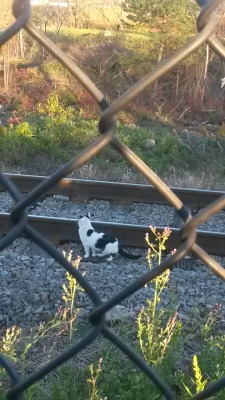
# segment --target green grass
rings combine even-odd
[[[49,399],[54,400],[99,400],[107,398],[107,400],[134,400],[138,399],[149,400],[149,393],[151,393],[151,400],[161,400],[161,394],[159,390],[146,375],[117,348],[102,338],[96,345],[92,344],[90,349],[85,350],[79,361],[75,358],[57,369],[45,379],[39,382],[30,389],[27,400]],[[188,330],[184,329],[180,332],[178,346],[168,348],[168,353],[161,365],[154,365],[154,369],[169,386],[176,395],[177,400],[186,400],[191,399],[186,388],[193,394],[197,392],[201,382],[213,382],[225,374],[224,347],[224,334],[217,335],[214,330],[214,325],[204,334],[204,321],[209,328],[206,318],[191,327],[191,319]],[[136,326],[124,322],[122,326],[112,326],[114,331],[142,355],[138,342],[135,337]],[[190,350],[198,353],[197,359],[199,370],[194,372],[192,363],[194,358],[188,353]],[[213,396],[214,400],[224,400],[225,389]],[[7,379],[5,374],[0,374],[3,385],[2,392],[7,386]],[[176,367],[182,364],[184,358],[188,367]],[[73,342],[79,339],[79,334],[73,338]],[[101,367],[98,372],[99,360],[101,359]],[[5,400],[4,393],[0,398]],[[198,331],[198,340],[195,336]]]
[[[168,305],[164,307],[161,303],[161,295],[165,288],[169,288],[170,271],[168,270],[153,280],[154,295],[142,309],[136,321],[111,322],[110,328],[143,357],[146,361],[172,390],[178,400],[189,400],[190,396],[202,391],[207,384],[221,378],[225,372],[225,354],[224,350],[225,336],[222,331],[218,334],[218,325],[222,306],[218,305],[209,313],[197,318],[194,314],[183,324],[179,321],[177,312],[174,312],[174,300],[172,294]],[[161,400],[163,395],[150,379],[114,345],[105,339],[100,337],[77,356],[66,363],[29,388],[27,392],[27,400],[73,400],[134,400],[138,399],[149,400]],[[47,360],[55,356],[73,343],[84,337],[90,328],[88,325],[79,327],[76,323],[77,312],[76,303],[76,292],[78,288],[76,280],[67,273],[67,282],[63,287],[62,296],[65,306],[53,319],[46,324],[41,324],[38,329],[31,329],[30,335],[23,333],[22,329],[16,327],[8,328],[0,339],[0,352],[17,365],[17,369],[26,376],[26,367],[29,373]],[[165,248],[165,243],[171,233],[167,227],[161,235],[152,227],[156,240],[151,242],[147,239],[150,251],[147,257],[149,268],[153,268],[152,260],[161,261],[161,253]],[[4,370],[0,368],[0,400],[4,399],[11,383]],[[215,400],[224,400],[225,389],[213,396]],[[74,268],[79,268],[79,262],[73,262]],[[67,257],[71,262],[72,252]],[[74,324],[72,328],[70,322]]]
[[[89,120],[83,120],[79,117],[75,118],[74,121],[68,120],[61,117],[39,117],[31,123],[24,122],[14,128],[2,128],[0,138],[0,153],[2,161],[27,163],[31,161],[35,154],[39,153],[54,160],[66,161],[73,155],[84,149],[87,146],[98,136],[97,127],[97,121]],[[160,172],[166,169],[172,164],[184,168],[191,167],[191,154],[179,145],[176,137],[168,130],[163,128],[158,133],[154,130],[148,131],[142,128],[126,126],[119,126],[118,133],[118,137],[149,165]],[[127,162],[112,148],[108,147],[100,156],[95,158],[95,162],[106,160],[112,165],[120,163],[121,166]],[[145,141],[149,138],[156,140],[156,145],[154,149],[150,150],[145,150]]]
[[[50,163],[56,167],[66,162],[83,150],[99,136],[98,127],[98,121],[92,117],[87,118],[84,111],[76,105],[76,99],[68,89],[64,88],[61,93],[61,98],[55,91],[51,92],[45,104],[38,104],[36,113],[25,114],[23,122],[16,126],[0,127],[0,157],[2,165],[24,169],[37,159],[42,160],[41,165]],[[149,121],[144,120],[148,127],[119,123],[116,133],[119,139],[145,162],[151,168],[162,177],[167,176],[174,171],[181,177],[188,174],[202,176],[212,181],[213,188],[217,187],[219,182],[221,187],[225,177],[224,159],[225,141],[223,133],[223,127],[219,128],[219,135],[212,136],[207,132],[203,135],[199,132],[186,134],[181,130],[175,130],[173,126],[167,125],[153,120]],[[101,179],[107,179],[108,174],[111,170],[110,180],[117,180],[122,171],[130,171],[130,166],[126,160],[109,145],[100,153],[87,163],[102,171]],[[145,144],[149,139],[155,141],[155,146],[148,148]],[[140,123],[143,124],[143,115],[138,114]]]
[[[82,113],[76,112],[71,108],[59,107],[61,111],[52,115],[42,114],[29,114],[22,123],[14,127],[10,126],[6,128],[1,127],[0,134],[0,152],[1,162],[13,166],[19,165],[22,167],[28,165],[38,155],[53,162],[62,163],[67,161],[89,145],[98,137],[98,121],[91,119],[84,119]],[[119,124],[117,132],[119,139],[140,157],[148,166],[161,175],[173,168],[181,173],[189,171],[191,173],[204,168],[205,173],[212,173],[217,169],[217,179],[223,179],[224,174],[223,159],[223,153],[220,148],[225,149],[225,138],[220,138],[193,136],[189,146],[168,126],[153,122],[148,129],[135,126]],[[93,158],[93,164],[105,168],[123,168],[128,166],[128,162],[109,145],[101,154]],[[156,145],[148,150],[145,145],[147,139],[153,139]]]

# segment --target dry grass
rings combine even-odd
[[[215,190],[224,190],[225,179],[220,179],[213,173],[207,174],[203,171],[196,171],[193,175],[188,171],[182,174],[174,168],[170,168],[172,169],[166,173],[163,179],[170,186],[196,189]]]
[[[149,184],[149,182],[141,175],[136,171],[128,167],[126,168],[117,167],[112,169],[109,165],[104,167],[92,164],[88,164],[78,170],[73,172],[70,176],[75,179],[93,180],[117,182],[130,183]],[[162,175],[161,178],[168,186],[177,187],[202,189],[211,190],[224,190],[225,179],[218,179],[214,173],[207,174],[203,171],[197,171],[194,173],[187,172],[183,173],[173,167],[169,171]],[[37,158],[37,160],[32,163],[32,165],[12,167],[10,165],[0,164],[1,172],[6,173],[42,175],[47,176],[55,172],[60,165],[58,165],[48,160]]]

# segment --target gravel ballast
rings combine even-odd
[[[23,327],[53,318],[60,306],[64,305],[62,298],[63,291],[62,287],[66,280],[66,273],[62,267],[29,240],[20,237],[11,246],[0,253],[0,278],[1,282],[0,293],[0,324],[4,326],[19,325]],[[162,293],[162,305],[169,307],[171,295],[174,299],[173,308],[179,311],[180,318],[184,320],[196,313],[202,315],[209,311],[213,310],[216,304],[224,304],[225,298],[225,283],[211,272],[197,260],[192,264],[192,270],[184,270],[177,268],[172,269],[168,288]],[[81,273],[84,273],[86,278],[98,292],[103,300],[107,300],[149,270],[146,259],[146,251],[137,249],[135,253],[140,253],[144,256],[138,261],[125,260],[119,256],[115,257],[111,264],[102,260],[98,263],[93,262],[81,261],[79,269]],[[126,315],[136,317],[141,308],[146,304],[146,300],[153,297],[153,285],[151,284],[124,300],[121,304]],[[87,317],[92,309],[92,303],[84,291],[78,291],[76,299],[76,306],[80,309],[79,321],[87,321]],[[77,244],[70,244],[66,246],[67,253],[72,249],[74,259],[83,253],[82,247]],[[221,326],[225,321],[225,310],[221,310]],[[224,266],[225,258],[218,258],[219,263]],[[62,251],[62,247],[58,249]]]
[[[177,217],[173,208],[167,205],[163,205],[140,203],[131,203],[131,205],[122,205],[114,204],[108,201],[96,200],[87,201],[80,203],[71,201],[65,196],[55,196],[57,197],[48,196],[41,202],[37,204],[34,209],[30,211],[30,214],[35,215],[53,217],[74,219],[78,219],[80,215],[91,213],[91,219],[95,221],[100,221],[117,223],[160,226],[179,227],[180,223],[177,224]],[[225,212],[221,211],[210,219],[207,223],[199,226],[199,230],[219,232],[225,232]],[[13,201],[8,193],[2,192],[4,193],[0,193],[0,212],[9,212],[13,205]]]
[[[19,238],[9,247],[0,253],[0,324],[4,326],[10,326],[14,324],[25,326],[52,318],[56,312],[63,304],[62,297],[63,291],[62,287],[66,280],[66,271],[34,243],[24,238]],[[81,203],[73,202],[67,198],[60,196],[56,198],[49,196],[29,213],[44,216],[76,219],[90,211],[93,220],[108,222],[145,225],[168,226],[173,227],[175,216],[173,207],[167,206],[150,204],[136,203],[129,205],[120,205],[105,201],[94,200]],[[217,303],[224,303],[225,297],[225,283],[211,272],[197,260],[192,263],[191,270],[185,270],[181,268],[181,264],[172,270],[168,288],[163,292],[162,303],[165,307],[169,306],[171,295],[175,300],[173,307],[179,311],[181,318],[185,319],[192,315],[194,311],[198,313],[204,313],[213,309]],[[138,277],[149,270],[146,259],[146,251],[137,249],[135,253],[140,253],[144,256],[138,261],[126,260],[117,255],[110,264],[102,259],[92,259],[88,262],[83,259],[80,265],[80,271],[85,274],[86,279],[95,287],[103,300],[107,300],[132,282]],[[122,302],[123,312],[128,315],[136,317],[141,308],[146,304],[146,299],[153,297],[153,286],[150,284]],[[79,320],[86,320],[92,308],[92,303],[87,295],[83,291],[79,291],[76,300],[76,305],[80,309]],[[225,213],[221,211],[200,229],[225,232]],[[0,212],[9,212],[14,203],[8,193],[0,193]],[[74,260],[78,255],[83,255],[82,245],[74,243],[66,246],[67,251],[72,248]],[[225,311],[221,311],[221,324],[225,319]],[[218,258],[222,266],[225,264],[225,258]],[[60,252],[64,249],[59,247]]]

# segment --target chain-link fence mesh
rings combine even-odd
[[[48,38],[34,27],[30,21],[31,7],[29,0],[15,0],[13,4],[13,11],[16,21],[0,35],[0,46],[5,43],[23,28],[38,42],[43,46],[83,85],[99,106],[102,112],[99,123],[99,138],[45,181],[41,183],[24,197],[6,175],[0,173],[0,183],[8,191],[15,202],[15,205],[11,213],[12,229],[0,241],[0,252],[9,245],[20,235],[25,233],[29,238],[35,242],[60,264],[66,270],[74,276],[93,302],[93,310],[90,314],[90,320],[92,327],[89,333],[57,357],[27,377],[23,378],[18,374],[14,366],[4,357],[0,355],[0,364],[7,372],[12,382],[12,387],[7,394],[7,399],[24,399],[23,392],[36,382],[71,358],[95,340],[100,333],[110,340],[136,364],[160,390],[165,399],[169,400],[176,399],[175,395],[169,387],[145,361],[124,341],[105,324],[105,316],[106,312],[149,282],[179,261],[191,251],[199,258],[216,274],[225,281],[225,271],[215,260],[196,244],[196,228],[225,207],[225,196],[223,196],[193,217],[179,199],[159,177],[134,153],[117,138],[116,134],[117,122],[115,116],[126,105],[143,91],[203,44],[206,43],[225,61],[225,47],[212,35],[216,25],[216,15],[215,10],[221,1],[217,0],[197,0],[201,9],[197,21],[198,33],[186,44],[181,48],[175,51],[169,58],[158,64],[156,68],[141,79],[111,105],[108,102],[101,92],[79,67]],[[88,281],[65,259],[63,255],[28,224],[28,210],[47,190],[69,174],[89,161],[93,156],[98,154],[110,143],[124,158],[144,176],[148,179],[176,210],[184,222],[180,234],[181,244],[176,253],[167,257],[160,265],[137,279],[107,301],[103,302],[100,296]],[[225,377],[210,385],[204,390],[193,397],[194,400],[206,399],[225,387]]]

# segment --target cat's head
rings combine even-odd
[[[82,215],[79,216],[78,221],[78,226],[80,227],[90,223],[90,218],[91,214],[89,213],[87,214],[82,216]]]

